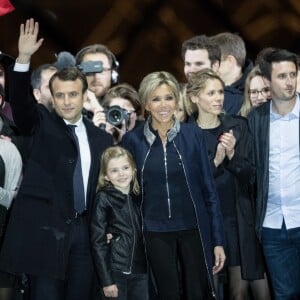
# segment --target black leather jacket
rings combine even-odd
[[[106,286],[114,284],[113,271],[118,271],[126,274],[137,273],[146,273],[146,264],[145,251],[142,233],[142,225],[140,209],[140,204],[135,196],[131,194],[125,195],[118,190],[111,186],[107,186],[97,193],[91,219],[91,235],[92,251],[95,263],[97,274],[100,280],[102,286]],[[107,243],[106,233],[110,233],[114,236],[110,243]]]

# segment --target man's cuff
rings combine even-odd
[[[26,64],[27,63],[23,64],[16,62],[14,66],[14,69],[13,70],[17,72],[28,72],[30,67],[30,63]]]

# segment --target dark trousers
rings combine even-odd
[[[153,273],[158,293],[158,299],[165,300],[177,300],[181,299],[190,300],[205,300],[210,299],[210,293],[207,268],[205,264],[203,251],[198,230],[184,230],[186,231],[168,232],[145,232],[145,238],[146,242],[147,254],[151,269]],[[181,275],[179,271],[178,261],[180,263]]]
[[[148,278],[147,274],[123,274],[119,272],[113,272],[113,278],[118,288],[118,297],[116,298],[111,298],[103,297],[103,299],[130,300],[147,300],[149,299],[148,292]]]
[[[95,277],[89,242],[88,227],[86,217],[80,217],[72,221],[71,236],[71,241],[66,276],[65,280],[61,280],[40,276],[30,276],[30,300],[74,300],[93,299],[95,281]]]
[[[283,222],[282,228],[278,229],[262,228],[262,241],[263,249],[275,297],[276,300],[285,300],[300,299],[300,228],[291,229],[287,230]]]

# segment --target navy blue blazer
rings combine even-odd
[[[203,132],[198,126],[191,124],[180,123],[176,121],[175,126],[168,135],[168,139],[173,142],[181,159],[190,193],[192,199],[194,204],[200,236],[205,256],[208,275],[212,282],[213,252],[213,247],[218,246],[223,246],[224,237],[223,232],[219,200],[210,167]],[[147,121],[144,126],[140,126],[134,130],[127,133],[123,138],[122,145],[132,153],[136,161],[138,173],[138,178],[140,182],[142,191],[141,194],[143,198],[143,167],[147,159],[147,155],[156,137],[153,133],[149,136],[147,129]],[[155,177],[151,178],[154,189],[156,185]]]

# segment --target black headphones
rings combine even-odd
[[[90,53],[96,53],[94,54],[101,53],[102,53],[108,56],[108,57],[111,62],[111,84],[114,85],[118,83],[119,79],[119,73],[118,71],[119,67],[119,63],[116,58],[115,56],[105,45],[101,44],[96,44],[88,46],[87,46],[81,49],[76,55],[76,62],[80,70],[80,65],[78,61],[78,58],[82,58],[84,56],[85,52],[90,52],[86,51],[94,47],[95,47],[95,51]],[[96,48],[99,47],[99,49]]]
[[[111,76],[111,83],[113,84],[117,84],[119,80],[119,74],[118,70],[119,66],[119,63],[116,58],[114,54],[112,53],[111,52],[112,64],[111,69],[112,67]]]

